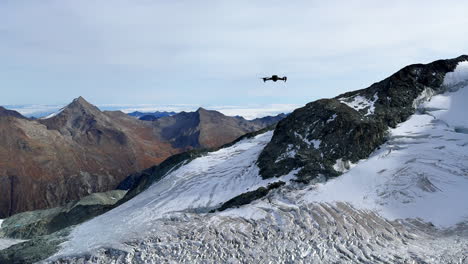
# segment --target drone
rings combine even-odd
[[[280,77],[277,75],[273,75],[270,77],[264,77],[260,79],[263,79],[264,82],[272,80],[270,81],[278,82],[276,81],[281,80],[285,82],[287,81],[287,77],[285,75],[284,77]]]

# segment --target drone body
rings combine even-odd
[[[287,81],[287,77],[286,76],[282,77],[280,77],[277,75],[273,75],[270,77],[264,77],[262,78],[264,82],[271,80],[271,81],[278,82],[276,81],[281,80],[285,82]]]

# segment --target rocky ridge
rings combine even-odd
[[[415,113],[417,103],[435,94],[443,93],[448,89],[442,84],[446,73],[454,71],[458,63],[468,59],[467,54],[454,59],[440,60],[427,64],[416,64],[405,67],[386,79],[372,85],[368,88],[346,93],[330,99],[318,100],[296,110],[278,123],[271,141],[265,148],[257,161],[263,178],[277,177],[299,168],[298,181],[308,182],[315,179],[321,181],[340,175],[349,168],[351,164],[368,157],[379,145],[386,141],[387,130],[406,120],[410,116]]]

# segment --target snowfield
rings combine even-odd
[[[463,109],[468,101],[468,89],[461,89],[456,96],[442,95],[435,96],[432,101],[424,105],[421,109],[423,113],[415,115],[391,131],[389,141],[373,154],[370,158],[359,163],[348,172],[335,179],[319,185],[313,191],[308,189],[303,200],[307,202],[328,202],[343,201],[348,202],[359,208],[374,210],[389,219],[420,218],[442,227],[448,227],[468,219],[468,134],[460,128],[466,128],[466,118],[462,118],[463,112],[456,111]],[[433,101],[438,103],[442,101],[452,102],[444,105],[444,110],[425,110],[424,106],[433,109]]]
[[[303,200],[307,202],[333,202],[340,201],[350,203],[358,208],[373,210],[390,219],[419,218],[441,227],[449,227],[468,220],[468,120],[467,116],[468,88],[468,62],[461,62],[455,71],[447,74],[444,80],[444,84],[450,92],[434,96],[418,106],[417,113],[394,129],[390,130],[389,140],[369,158],[361,162],[348,172],[334,180],[318,185],[314,191],[307,190]]]
[[[287,182],[294,177],[294,172],[280,178],[264,180],[259,176],[259,169],[255,163],[261,151],[270,140],[274,132],[270,131],[250,139],[245,139],[233,146],[216,151],[194,160],[169,173],[161,180],[131,200],[118,207],[75,228],[71,235],[71,240],[65,243],[59,255],[75,254],[89,251],[104,245],[122,249],[127,248],[123,243],[131,239],[141,237],[141,235],[159,231],[153,227],[154,221],[165,217],[165,213],[184,212],[206,213],[218,207],[233,197],[280,180]]]
[[[164,178],[133,199],[105,214],[80,225],[73,230],[69,241],[62,244],[62,249],[48,260],[54,263],[83,263],[87,261],[109,263],[169,262],[244,263],[357,263],[466,263],[468,256],[468,120],[466,116],[468,97],[468,61],[459,64],[455,72],[447,74],[444,84],[449,92],[433,96],[431,92],[424,93],[425,102],[418,100],[417,113],[390,131],[388,140],[367,159],[352,165],[337,159],[336,168],[345,174],[327,182],[308,185],[290,182],[296,171],[280,178],[287,185],[250,204],[216,213],[206,213],[232,197],[280,179],[261,180],[255,161],[272,136],[271,131],[196,159],[167,174]],[[368,109],[367,115],[373,114],[373,102],[357,96],[343,102],[356,109]],[[295,149],[292,145],[284,155],[292,155]],[[320,141],[311,143],[318,148]]]

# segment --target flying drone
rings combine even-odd
[[[287,77],[285,75],[284,77],[280,77],[277,75],[273,75],[270,77],[264,77],[260,79],[263,79],[264,82],[272,80],[270,81],[278,82],[276,81],[281,80],[285,82],[287,81]]]

